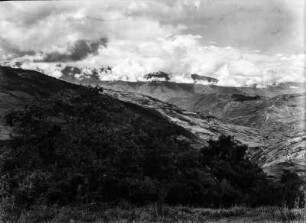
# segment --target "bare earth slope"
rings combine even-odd
[[[170,100],[170,102],[187,110],[200,112],[206,115],[213,115],[219,118],[224,122],[234,124],[238,124],[258,129],[263,139],[263,143],[267,146],[267,150],[262,150],[253,157],[258,162],[269,172],[277,174],[284,168],[290,169],[292,168],[301,173],[305,173],[306,169],[305,155],[306,153],[305,110],[306,93],[300,94],[292,94],[280,95],[275,97],[269,98],[262,97],[255,99],[240,101],[234,97],[229,95],[218,95],[214,94],[204,95],[198,95],[187,99],[179,98]]]
[[[259,133],[257,129],[236,125],[228,124],[223,123],[217,119],[202,115],[198,113],[194,112],[190,112],[182,109],[176,106],[161,101],[148,96],[143,95],[134,93],[120,91],[110,90],[104,90],[105,93],[114,97],[122,101],[128,102],[142,107],[150,111],[155,114],[165,117],[170,121],[188,130],[192,133],[198,137],[199,145],[205,145],[208,140],[215,140],[222,134],[234,136],[238,141],[247,145],[252,148],[256,148],[263,145],[261,143],[262,139],[259,135]]]

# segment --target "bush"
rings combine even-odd
[[[176,158],[183,152],[191,150],[190,145],[175,139],[178,136],[187,134],[184,130],[158,117],[105,95],[100,95],[100,89],[82,88],[78,90],[67,90],[46,99],[41,99],[34,101],[23,110],[10,113],[6,118],[7,123],[15,129],[15,138],[12,143],[10,156],[1,163],[1,173],[7,176],[6,182],[16,202],[21,205],[29,205],[37,203],[67,203],[126,199],[133,202],[145,203],[152,202],[160,197],[160,190],[168,187],[168,182],[173,181],[177,170]]]
[[[279,182],[270,181],[260,168],[245,157],[247,147],[238,143],[231,137],[222,136],[216,141],[210,141],[208,146],[200,150],[194,150],[187,141],[177,140],[182,136],[189,138],[190,134],[183,129],[141,108],[119,101],[101,93],[100,88],[82,88],[75,90],[66,90],[48,98],[35,100],[22,110],[10,113],[6,118],[7,124],[14,128],[14,137],[7,154],[0,162],[1,181],[0,188],[3,195],[2,199],[9,199],[19,206],[84,203],[99,202],[120,202],[124,200],[141,205],[155,202],[161,207],[164,203],[214,207],[228,207],[236,204],[259,205],[280,205],[284,203],[291,207],[295,200],[299,199],[299,205],[303,203],[300,190],[302,183],[297,175],[286,173]]]
[[[249,96],[238,94],[233,94],[232,97],[234,100],[241,102],[248,101],[257,100],[261,98],[261,97],[257,95],[255,96]]]
[[[301,179],[296,173],[285,171],[280,180],[270,180],[264,172],[255,164],[249,161],[246,156],[247,146],[236,143],[231,137],[225,136],[221,136],[218,141],[211,141],[209,147],[201,149],[203,165],[209,166],[211,173],[217,178],[217,192],[213,199],[215,202],[215,206],[232,206],[236,204],[243,204],[252,206],[271,205],[276,205],[281,206],[286,205],[291,208],[295,206],[303,207],[304,203],[304,194],[303,192],[305,183]]]
[[[285,170],[282,175],[279,183],[277,186],[277,188],[281,195],[283,203],[289,208],[300,207],[304,207],[305,203],[304,196],[305,196],[303,192],[305,190],[305,186],[303,181],[296,173]]]

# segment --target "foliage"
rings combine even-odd
[[[261,98],[261,97],[257,95],[255,96],[249,96],[238,94],[233,94],[232,97],[233,99],[240,102],[247,101],[257,100]]]
[[[101,89],[87,88],[82,88],[78,90],[67,90],[46,99],[41,99],[34,101],[23,110],[13,112],[6,117],[7,123],[15,128],[15,139],[12,144],[10,157],[1,162],[1,173],[7,177],[5,183],[9,185],[9,189],[17,204],[28,205],[35,203],[64,203],[124,199],[134,202],[144,203],[154,201],[164,194],[163,189],[173,180],[178,167],[175,160],[184,152],[192,150],[187,144],[176,139],[177,136],[186,134],[183,129],[167,122],[161,118],[127,104],[121,102],[100,93]]]
[[[245,204],[254,206],[274,204],[280,205],[285,202],[291,207],[292,201],[285,198],[302,201],[300,190],[302,183],[296,175],[285,174],[279,182],[271,182],[258,166],[250,162],[245,156],[246,146],[238,144],[233,138],[223,136],[217,141],[210,141],[208,146],[200,150],[193,149],[189,144],[189,140],[180,139],[193,137],[183,129],[144,109],[130,104],[121,102],[102,93],[102,88],[82,88],[72,90],[65,90],[48,98],[35,100],[22,110],[10,113],[6,118],[7,124],[14,128],[14,137],[7,155],[0,161],[0,171],[1,175],[0,188],[3,192],[2,201],[8,199],[18,206],[28,207],[33,205],[66,204],[100,202],[118,202],[123,200],[140,205],[155,203],[160,207],[165,203],[212,207],[225,207],[237,204]]]
[[[277,186],[278,191],[282,194],[281,195],[283,201],[287,207],[292,208],[297,207],[295,206],[301,207],[305,206],[305,202],[304,198],[305,194],[303,193],[305,190],[305,185],[303,181],[296,173],[288,171],[284,171],[284,172],[281,177],[279,184]]]

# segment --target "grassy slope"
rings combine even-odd
[[[163,222],[167,223],[182,222],[198,223],[203,222],[234,222],[238,223],[255,222],[289,222],[293,223],[304,222],[306,221],[306,209],[294,209],[290,210],[286,208],[266,207],[254,208],[238,207],[234,207],[227,209],[213,209],[195,208],[180,206],[175,207],[167,206],[160,210],[157,206],[153,205],[141,207],[133,207],[126,204],[119,206],[112,207],[108,205],[97,205],[94,204],[90,205],[75,207],[38,207],[28,211],[15,210],[8,215],[1,215],[1,222],[38,222],[53,223],[72,222],[76,223],[91,222],[95,223],[110,222],[116,223],[131,222],[137,223],[152,222]]]

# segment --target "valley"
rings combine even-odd
[[[279,175],[283,169],[295,170],[302,175],[306,174],[303,169],[304,164],[306,136],[305,129],[305,100],[306,95],[303,91],[303,85],[299,84],[289,83],[267,88],[226,87],[211,85],[189,84],[161,81],[135,82],[111,81],[105,82],[101,81],[79,82],[66,79],[71,82],[81,84],[89,84],[93,86],[100,86],[104,88],[106,94],[123,101],[137,105],[163,117],[166,117],[169,121],[186,129],[197,136],[197,140],[193,142],[195,147],[200,147],[211,139],[216,139],[222,134],[234,136],[240,142],[246,144],[251,148],[248,153],[251,160],[259,164],[270,175]],[[27,101],[37,96],[42,97],[66,87],[76,88],[76,86],[63,81],[48,77],[34,71],[1,67],[1,101],[0,106],[2,118],[6,110],[20,108]],[[0,140],[9,138],[9,128],[0,124]],[[295,88],[290,87],[295,84]]]

